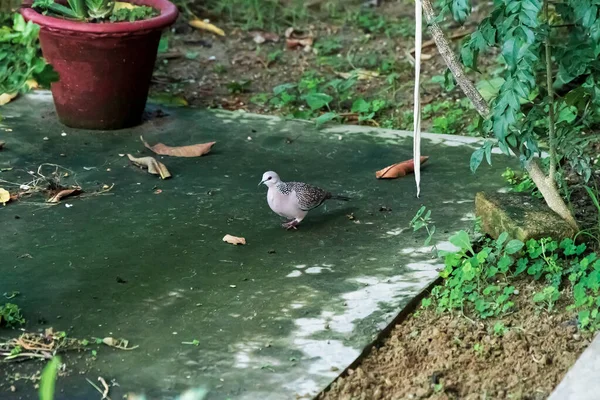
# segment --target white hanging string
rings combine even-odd
[[[417,198],[420,194],[420,166],[421,148],[420,144],[421,122],[421,118],[420,95],[419,91],[420,87],[420,70],[421,58],[422,36],[422,4],[421,0],[415,0],[415,15],[416,19],[415,36],[415,75],[414,98],[414,110],[413,114],[414,124],[413,150],[414,170],[417,192]]]

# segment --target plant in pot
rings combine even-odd
[[[131,0],[127,3],[104,0],[69,0],[65,3],[48,0],[39,0],[28,6],[24,6],[21,12],[25,19],[40,26],[40,41],[43,55],[59,74],[59,79],[51,87],[57,113],[60,121],[67,126],[75,128],[113,130],[134,126],[140,123],[146,103],[150,83],[162,30],[173,24],[178,16],[177,7],[167,0]]]

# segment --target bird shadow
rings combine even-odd
[[[351,206],[341,208],[331,211],[326,211],[319,214],[309,214],[305,220],[298,226],[298,230],[304,227],[307,229],[320,226],[327,224],[333,224],[335,220],[342,218],[340,217],[349,218],[348,215],[351,215],[359,209]]]

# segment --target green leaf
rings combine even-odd
[[[457,247],[458,247],[462,250],[472,250],[471,242],[468,233],[462,230],[457,233],[449,238],[450,243]]]
[[[296,84],[290,83],[286,83],[274,87],[273,89],[273,93],[276,95],[280,95],[281,93],[285,92],[290,89],[296,88],[297,86]]]
[[[318,128],[320,126],[327,122],[331,121],[337,118],[338,114],[334,112],[328,112],[321,115],[315,119],[315,121]]]
[[[40,400],[54,400],[55,384],[59,368],[61,361],[59,356],[54,356],[48,363],[44,368],[41,374],[39,392]]]
[[[462,24],[463,24],[471,12],[471,6],[468,0],[451,0],[450,8],[453,16],[454,20]]]
[[[359,98],[353,102],[351,110],[353,112],[363,113],[367,113],[369,112],[371,108],[371,104],[363,99],[364,98]]]
[[[168,51],[169,47],[169,38],[165,35],[163,34],[160,39],[158,49],[158,53],[164,53]]]
[[[329,95],[324,93],[310,93],[302,97],[313,111],[314,111],[322,108],[330,103],[333,98]]]
[[[515,239],[509,241],[506,246],[505,248],[505,252],[510,255],[514,254],[521,250],[524,246],[524,243],[519,240]]]
[[[485,149],[482,147],[473,152],[470,159],[470,168],[473,173],[475,173],[477,169],[480,165],[483,160],[483,158],[485,154]]]

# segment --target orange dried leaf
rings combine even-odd
[[[212,147],[216,142],[211,142],[199,144],[183,146],[173,147],[158,143],[152,146],[151,146],[140,136],[141,141],[143,142],[144,146],[155,153],[159,155],[164,155],[178,157],[198,157],[209,153]]]
[[[225,242],[235,245],[242,244],[240,245],[244,245],[247,243],[246,242],[245,238],[241,237],[237,237],[228,234],[224,236],[222,240]]]
[[[392,179],[404,176],[410,173],[414,172],[414,159],[409,160],[394,164],[387,167],[376,172],[376,179]],[[421,156],[420,159],[422,165],[428,160],[429,156]]]
[[[79,194],[82,192],[81,188],[77,187],[76,188],[66,189],[61,190],[50,197],[47,201],[49,203],[58,203],[61,199]]]

